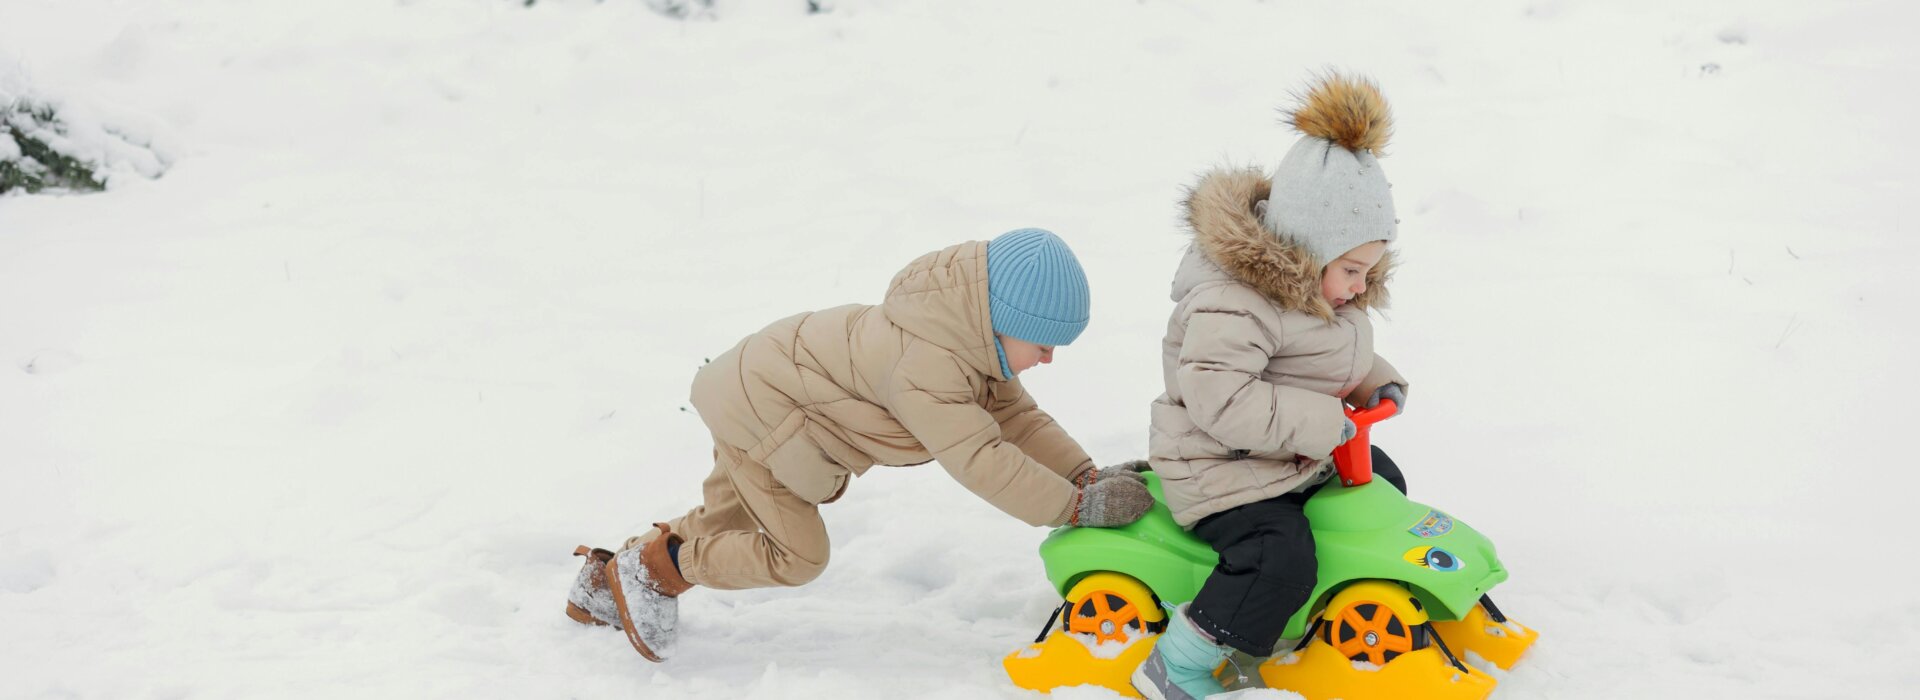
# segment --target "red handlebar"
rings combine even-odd
[[[1365,409],[1343,408],[1348,418],[1353,421],[1357,429],[1355,436],[1333,450],[1332,454],[1342,482],[1345,486],[1356,486],[1369,483],[1373,475],[1371,460],[1370,429],[1372,425],[1395,415],[1398,409],[1397,404],[1389,399],[1382,399],[1372,408]]]

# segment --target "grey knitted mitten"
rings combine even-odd
[[[1142,481],[1125,478],[1111,478],[1096,481],[1090,485],[1082,488],[1076,494],[1076,503],[1068,522],[1069,525],[1088,527],[1120,527],[1136,521],[1153,506],[1154,500]]]
[[[1138,481],[1144,484],[1143,472],[1152,470],[1146,460],[1134,460],[1127,462],[1102,468],[1090,469],[1080,474],[1073,482],[1078,486],[1084,487],[1100,481],[1112,478],[1124,478]]]

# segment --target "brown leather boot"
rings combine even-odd
[[[566,613],[568,617],[583,624],[601,626],[610,625],[620,627],[618,607],[606,577],[605,564],[614,558],[615,553],[606,549],[592,548],[583,545],[576,548],[574,555],[588,558],[569,592]]]
[[[676,639],[677,617],[677,597],[692,587],[672,561],[668,546],[685,540],[673,534],[665,523],[655,523],[662,534],[638,548],[619,552],[605,564],[606,579],[611,588],[621,625],[633,647],[644,657],[653,662],[661,662]]]

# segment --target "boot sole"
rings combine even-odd
[[[608,623],[602,621],[594,617],[585,609],[569,601],[567,605],[566,614],[570,619],[582,624],[594,626],[609,626]]]
[[[1166,696],[1156,687],[1148,676],[1143,663],[1142,667],[1136,669],[1130,679],[1130,684],[1137,694],[1146,700],[1166,700]]]
[[[637,652],[651,662],[659,663],[663,660],[640,638],[637,627],[631,619],[627,609],[626,600],[617,567],[617,560],[608,560],[604,569],[608,583],[612,591],[622,626],[628,640]]]

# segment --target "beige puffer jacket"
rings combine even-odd
[[[1375,353],[1367,308],[1384,306],[1391,251],[1368,275],[1368,290],[1336,311],[1320,295],[1320,266],[1301,248],[1280,240],[1265,229],[1255,208],[1267,199],[1271,183],[1255,170],[1209,172],[1191,192],[1187,204],[1194,241],[1175,275],[1171,296],[1176,303],[1162,348],[1165,392],[1151,407],[1150,463],[1163,480],[1167,502],[1181,526],[1189,527],[1209,515],[1311,486],[1331,472],[1329,457],[1345,426],[1341,403],[1363,404],[1380,385],[1407,382]]]
[[[1026,393],[1017,378],[1003,377],[989,317],[985,242],[967,242],[919,257],[894,277],[881,306],[849,305],[784,318],[750,336],[700,370],[692,387],[692,402],[717,440],[746,451],[748,458],[765,464],[790,491],[814,504],[829,500],[873,465],[915,465],[936,459],[960,484],[1007,513],[1032,525],[1064,525],[1075,490],[1069,479],[1094,465],[1082,448]]]

